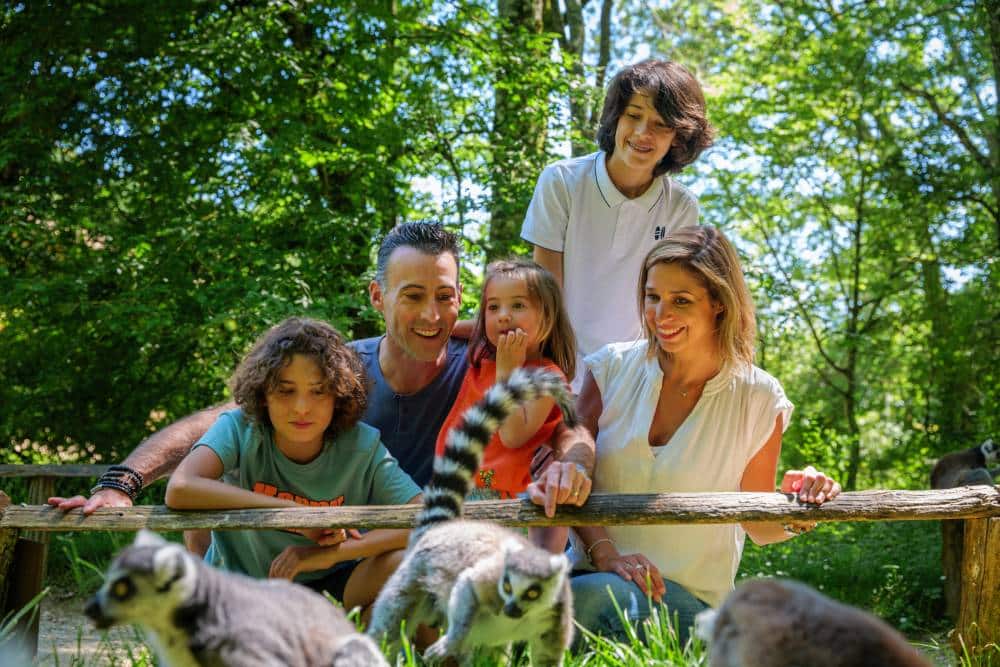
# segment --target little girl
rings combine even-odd
[[[557,370],[569,381],[574,375],[576,359],[575,338],[563,305],[559,286],[552,274],[533,262],[521,258],[492,262],[486,269],[481,305],[476,317],[469,345],[469,366],[455,402],[444,422],[436,444],[436,455],[443,453],[448,433],[467,409],[481,398],[495,382],[506,379],[517,367],[538,366]],[[512,498],[525,491],[531,480],[529,469],[536,448],[549,440],[563,416],[551,397],[544,397],[526,405],[522,411],[508,418],[484,450],[483,462],[475,481],[477,487],[470,496],[475,499]],[[533,530],[528,533],[534,541],[558,552],[562,551],[566,538],[566,529]]]
[[[419,489],[380,442],[379,431],[359,421],[367,404],[362,364],[337,331],[323,321],[289,317],[258,340],[236,370],[230,384],[238,409],[223,413],[172,474],[166,490],[166,504],[173,509],[233,509],[237,508],[398,504],[419,501]],[[313,588],[327,591],[347,608],[369,606],[400,559],[409,532],[405,530],[374,530],[365,534],[323,531],[238,530],[213,532],[206,560],[217,566],[253,576],[294,579]]]

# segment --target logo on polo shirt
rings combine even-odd
[[[663,239],[666,235],[666,226],[656,226],[654,232],[654,240],[658,241]]]

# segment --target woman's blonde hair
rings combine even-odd
[[[728,239],[714,227],[699,225],[682,228],[668,235],[650,250],[644,261],[638,284],[638,306],[651,355],[658,347],[655,331],[651,331],[643,314],[646,283],[650,269],[659,264],[675,264],[696,275],[713,300],[723,308],[716,317],[716,329],[720,355],[723,362],[753,364],[756,327],[755,310],[745,281],[736,250]]]
[[[554,276],[548,271],[533,261],[517,257],[493,262],[487,266],[483,283],[481,299],[469,345],[469,361],[477,369],[483,357],[495,355],[495,348],[486,337],[485,322],[486,292],[491,280],[500,277],[524,281],[530,298],[540,307],[541,321],[539,335],[541,356],[554,362],[570,381],[574,377],[576,358],[576,339],[563,303],[561,289]]]

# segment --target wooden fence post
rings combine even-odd
[[[1000,646],[1000,517],[964,520],[964,548],[962,570],[961,608],[955,631],[952,636],[953,647],[961,654],[963,646],[972,655],[995,650],[994,646]]]

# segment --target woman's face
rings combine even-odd
[[[653,332],[661,350],[672,355],[718,354],[719,347],[717,315],[722,311],[722,306],[712,298],[696,274],[676,264],[668,263],[658,263],[649,270],[644,289],[644,319],[649,331]]]

